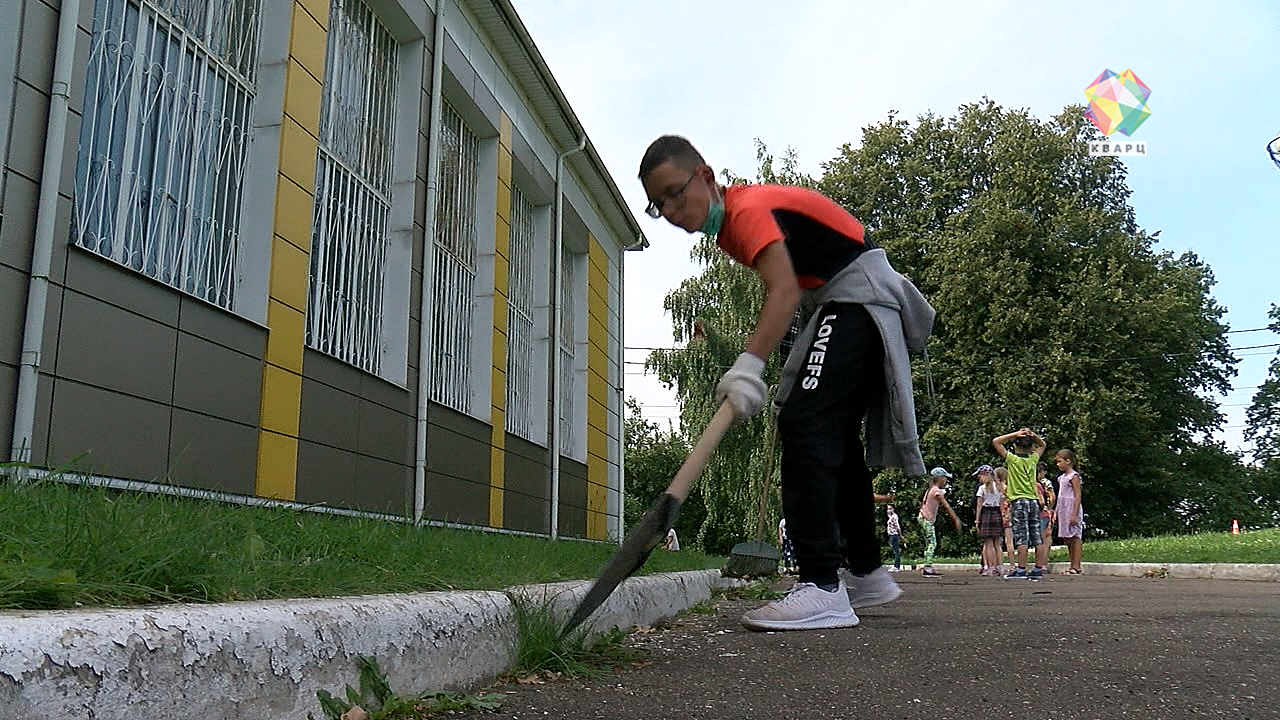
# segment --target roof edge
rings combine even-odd
[[[511,0],[458,0],[474,11],[480,6],[496,8],[507,29],[520,45],[547,90],[559,106],[561,118],[567,130],[578,140],[586,138],[584,154],[612,197],[617,214],[615,219],[621,219],[629,231],[631,241],[622,243],[624,250],[639,250],[649,246],[649,242],[616,183],[562,90]]]

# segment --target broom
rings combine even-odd
[[[753,578],[770,577],[777,574],[779,562],[783,556],[771,545],[763,540],[766,526],[768,499],[772,485],[777,437],[777,419],[771,407],[768,413],[769,432],[768,447],[765,464],[766,468],[761,486],[760,501],[756,531],[754,540],[737,544],[732,549],[731,554],[722,570],[722,575],[739,578]]]

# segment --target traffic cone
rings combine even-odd
[[[1231,534],[1240,534],[1240,530],[1238,520],[1233,519],[1231,527]]]

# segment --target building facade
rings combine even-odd
[[[0,4],[0,425],[11,462],[132,486],[189,489],[231,499],[264,498],[312,506],[555,536],[608,539],[622,529],[622,254],[647,242],[509,0],[16,0]]]

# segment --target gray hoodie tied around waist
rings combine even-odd
[[[916,421],[909,351],[923,352],[931,333],[935,311],[916,287],[905,277],[892,268],[884,251],[878,248],[865,251],[823,286],[806,291],[801,304],[810,318],[785,362],[775,405],[781,408],[805,363],[805,352],[813,338],[818,321],[816,309],[829,302],[854,303],[865,306],[878,328],[884,345],[886,394],[882,403],[869,409],[866,421],[866,460],[870,467],[897,467],[914,476],[925,474]]]

